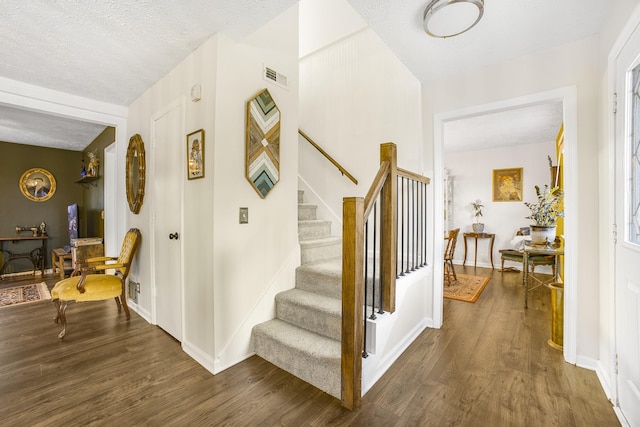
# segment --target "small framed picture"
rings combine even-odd
[[[189,180],[196,179],[204,177],[204,157],[205,153],[204,151],[205,145],[204,134],[204,130],[200,129],[187,135],[187,176]]]
[[[493,169],[493,180],[492,184],[493,200],[495,202],[522,202],[523,174],[523,168],[510,168],[506,169]]]

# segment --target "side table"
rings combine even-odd
[[[495,234],[487,233],[478,233],[470,232],[468,233],[463,233],[464,239],[464,257],[463,266],[465,265],[467,256],[467,239],[472,238],[475,240],[474,263],[474,268],[476,267],[477,261],[477,253],[478,239],[490,239],[489,246],[489,255],[492,269],[494,268],[493,259],[493,247],[495,238]]]
[[[52,268],[54,275],[58,271],[61,279],[63,279],[65,275],[65,260],[69,261],[69,266],[71,267],[72,253],[67,253],[64,249],[60,248],[52,249],[52,257],[51,255],[52,263]]]

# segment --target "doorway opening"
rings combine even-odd
[[[434,116],[434,212],[444,212],[444,171],[445,127],[446,123],[468,118],[473,118],[492,113],[549,103],[561,103],[564,127],[564,156],[565,222],[565,258],[564,263],[565,285],[564,312],[564,359],[571,364],[576,362],[577,301],[576,288],[577,267],[576,262],[576,244],[577,230],[575,216],[577,205],[576,196],[577,192],[576,161],[577,127],[577,91],[574,86],[559,89],[466,108]],[[435,327],[441,327],[443,320],[443,263],[434,261],[434,281],[433,318]],[[434,236],[442,236],[445,228],[443,216],[437,214],[434,226]],[[439,260],[443,257],[443,243],[437,239],[434,248],[434,259]],[[525,186],[534,184],[525,182]]]

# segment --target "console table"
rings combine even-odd
[[[24,237],[20,236],[4,237],[0,237],[0,251],[9,255],[7,259],[3,261],[2,266],[0,269],[0,280],[8,264],[12,261],[19,259],[27,259],[31,261],[34,267],[33,271],[35,276],[35,272],[39,267],[44,275],[45,264],[46,246],[48,236],[32,236]],[[4,242],[20,243],[27,241],[41,241],[41,247],[38,247],[27,252],[18,253],[4,249]]]
[[[477,262],[477,253],[478,239],[490,239],[489,246],[489,255],[492,269],[494,268],[493,259],[493,247],[495,238],[495,234],[487,233],[478,233],[470,232],[468,233],[463,233],[464,239],[464,255],[463,266],[465,265],[467,256],[467,239],[471,238],[475,240],[474,265],[475,269]]]

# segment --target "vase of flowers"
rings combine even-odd
[[[483,216],[483,211],[482,213],[483,206],[481,201],[479,199],[471,203],[472,208],[474,213],[475,223],[472,224],[472,228],[474,233],[482,233],[484,229],[484,224],[479,222],[479,218]]]
[[[537,199],[536,203],[523,202],[530,210],[531,214],[525,218],[533,220],[535,224],[530,225],[532,243],[535,245],[547,245],[553,242],[556,236],[556,228],[558,219],[564,216],[563,205],[563,195],[558,186],[549,189],[549,185],[545,185],[542,190],[536,184],[535,188]]]

